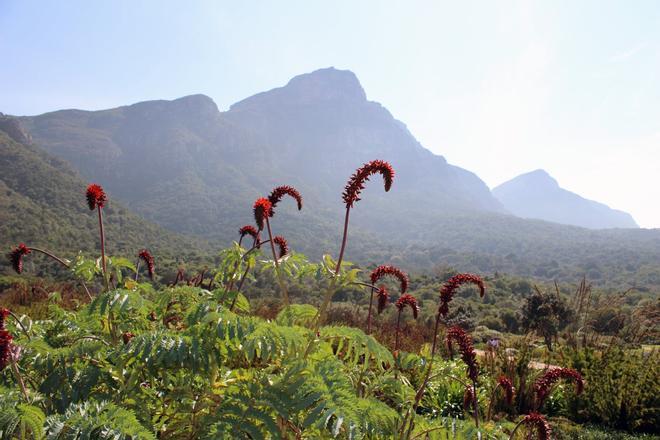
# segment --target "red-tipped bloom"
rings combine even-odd
[[[125,345],[129,343],[135,336],[132,332],[126,332],[122,334],[122,338],[123,342]]]
[[[547,371],[534,383],[534,390],[536,394],[537,402],[539,408],[551,392],[554,384],[560,379],[575,381],[576,393],[581,394],[584,388],[584,382],[580,373],[575,370],[568,368],[556,368]]]
[[[258,240],[259,233],[255,227],[251,225],[245,225],[239,229],[240,238],[242,239],[243,238],[247,235],[251,236],[254,240]]]
[[[283,257],[289,253],[289,248],[286,240],[281,236],[277,236],[273,238],[273,243],[279,247],[279,258]]]
[[[508,405],[511,405],[513,402],[513,398],[515,391],[511,380],[504,376],[500,376],[497,381],[497,386],[501,387],[505,395],[505,399]]]
[[[259,231],[263,230],[265,221],[267,217],[272,217],[272,205],[270,201],[266,198],[260,198],[255,201],[253,209],[256,223]]]
[[[298,191],[294,187],[288,186],[277,186],[271,193],[268,199],[271,203],[273,208],[280,202],[285,195],[288,195],[296,200],[298,210],[301,210],[303,205],[303,201],[302,197]],[[274,215],[274,211],[271,210],[270,216]]]
[[[469,283],[477,285],[480,290],[480,296],[484,296],[485,290],[483,281],[479,276],[471,274],[457,274],[449,279],[442,287],[440,293],[440,304],[439,311],[441,315],[446,317],[448,310],[448,303],[452,300],[455,293],[461,285]]]
[[[417,304],[417,300],[412,295],[408,294],[404,294],[396,301],[395,305],[401,312],[407,305],[411,308],[414,318],[417,319],[418,315],[419,308]]]
[[[537,434],[537,438],[540,440],[550,440],[552,436],[552,431],[550,426],[546,419],[540,414],[535,412],[526,415],[522,422],[522,424],[531,429],[536,430]]]
[[[87,202],[90,210],[94,210],[97,206],[103,208],[107,200],[107,197],[103,189],[100,185],[96,184],[91,184],[87,187],[86,194]]]
[[[0,308],[0,330],[5,330],[5,321],[8,315],[9,316],[10,315],[10,311],[8,309],[4,308]]]
[[[147,266],[149,277],[153,280],[154,275],[155,271],[154,258],[150,252],[146,249],[142,249],[138,254],[139,258],[143,260]]]
[[[378,307],[378,314],[381,314],[386,307],[388,303],[389,299],[389,296],[386,287],[381,285],[378,289],[376,295],[377,293]]]
[[[20,243],[17,247],[13,248],[9,255],[9,258],[11,262],[12,268],[19,274],[21,274],[23,270],[23,257],[31,253],[31,251],[24,243]]]
[[[401,288],[401,294],[405,294],[407,290],[409,282],[407,274],[402,271],[395,266],[387,265],[381,265],[372,271],[370,278],[372,284],[375,285],[382,277],[387,276],[395,277],[399,280]]]
[[[470,336],[461,328],[457,326],[452,326],[447,331],[446,338],[447,344],[451,352],[452,339],[458,344],[463,362],[466,364],[467,368],[466,374],[472,381],[476,381],[478,377],[478,366],[476,360],[476,356]]]
[[[12,347],[12,342],[13,338],[11,334],[6,330],[2,329],[0,332],[0,372],[9,364]]]
[[[343,200],[348,208],[352,208],[355,202],[360,201],[360,194],[363,189],[366,182],[369,181],[369,177],[374,174],[379,173],[383,176],[384,184],[384,188],[386,192],[390,190],[395,173],[391,165],[387,162],[380,160],[375,160],[365,164],[354,173],[349,180],[342,195]]]

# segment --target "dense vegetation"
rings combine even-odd
[[[255,226],[243,226],[239,241],[221,253],[213,270],[195,274],[178,271],[173,279],[159,278],[156,259],[145,249],[130,259],[106,255],[109,245],[104,234],[104,216],[108,201],[101,186],[88,186],[87,206],[98,218],[101,258],[77,257],[73,262],[55,259],[76,286],[55,291],[42,281],[27,280],[1,298],[6,308],[0,308],[0,430],[3,438],[375,438],[552,438],[625,438],[618,433],[583,429],[575,437],[575,423],[593,423],[630,431],[653,431],[660,422],[658,353],[639,344],[657,341],[657,304],[646,299],[629,300],[626,293],[604,302],[583,282],[570,304],[560,288],[547,293],[523,281],[497,276],[484,282],[476,275],[447,272],[410,280],[399,268],[387,265],[364,271],[346,260],[349,216],[370,176],[381,173],[388,191],[395,175],[389,164],[375,160],[358,169],[344,189],[345,228],[338,260],[326,255],[317,264],[291,252],[285,239],[272,233],[278,231],[282,199],[291,195],[302,209],[302,199],[293,187],[280,187],[254,203]],[[493,315],[487,305],[506,300],[508,289],[520,290],[520,316]],[[39,250],[27,244],[12,248],[10,264],[21,275]],[[266,287],[279,304],[254,306],[249,298]],[[330,306],[333,299],[343,300],[344,305]],[[482,301],[485,309],[473,313]],[[546,343],[538,346],[535,335]]]

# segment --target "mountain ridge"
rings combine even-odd
[[[557,181],[546,170],[538,169],[527,173],[524,173],[496,187],[492,191],[495,197],[511,212],[521,218],[532,218],[594,229],[621,228],[635,228],[639,227],[630,214],[622,211],[613,209],[602,203],[585,198],[575,193],[562,188]]]

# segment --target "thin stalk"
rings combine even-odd
[[[248,263],[245,270],[239,282],[237,289],[236,294],[233,299],[229,310],[232,311],[235,306],[238,296],[242,288],[251,267],[248,261]],[[243,260],[251,252],[257,248],[257,244],[258,238],[254,237],[252,248],[245,253],[242,258]],[[262,244],[264,243],[259,243]]]
[[[367,334],[371,334],[371,325],[372,311],[373,303],[374,291],[374,287],[372,287],[371,290],[369,307],[367,321]]]
[[[18,383],[21,389],[21,391],[27,403],[29,400],[28,392],[15,360],[12,359],[10,362],[12,370]]]
[[[234,266],[234,268],[232,274],[232,278],[227,286],[225,290],[230,291],[233,287],[234,281],[234,277],[240,263],[241,262],[237,261]],[[240,249],[242,242],[243,238],[243,234],[239,239],[238,244],[238,245]]]
[[[493,389],[490,398],[489,404],[485,421],[487,422],[492,419],[492,414],[493,406],[496,395],[499,385],[496,385]]]
[[[102,208],[99,206],[97,206],[99,225],[100,236],[101,246],[101,253],[102,265],[104,280],[106,291],[109,290],[109,280],[108,280],[106,263],[105,254],[105,238],[103,225],[102,214]]]
[[[525,420],[524,416],[515,426],[513,430],[510,435],[508,440],[513,440],[515,435],[515,434],[524,421]]]
[[[31,340],[31,338],[27,330],[23,324],[17,316],[11,311],[7,309],[8,312],[10,316],[12,316],[17,323],[21,328],[25,335],[27,336],[28,340]]]
[[[33,247],[29,247],[30,250],[33,251],[41,253],[53,259],[65,267],[69,269],[70,265],[62,259],[58,257],[46,250],[38,248]]]
[[[396,329],[395,338],[395,344],[394,348],[395,354],[397,354],[399,345],[400,326],[400,322],[402,311],[404,309],[399,309],[398,313]]]
[[[289,298],[287,289],[281,275],[280,270],[278,259],[274,245],[272,233],[270,224],[268,216],[266,216],[266,223],[269,236],[270,244],[275,265],[276,274],[280,287],[283,297],[285,307],[289,305]]]
[[[340,269],[344,254],[347,241],[350,210],[350,207],[347,206],[346,211],[344,225],[342,242],[338,260],[335,272],[335,274],[339,274]]]
[[[137,259],[136,267],[136,271],[134,280],[137,282],[138,280],[140,265],[140,258]]]
[[[477,388],[477,384],[475,380],[473,380],[473,386],[472,384],[473,389],[474,403],[474,416],[475,424],[478,431],[479,428],[479,420],[478,407]]]

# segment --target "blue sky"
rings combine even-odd
[[[11,114],[35,114],[63,108],[101,109],[151,99],[169,99],[199,92],[211,96],[222,110],[252,94],[285,84],[294,75],[329,66],[355,71],[370,99],[384,104],[429,149],[444,156],[452,163],[474,171],[492,187],[520,173],[544,167],[563,187],[631,213],[643,227],[660,227],[660,1],[614,1],[354,1],[184,2],[162,1],[62,1],[0,0],[0,111]]]

